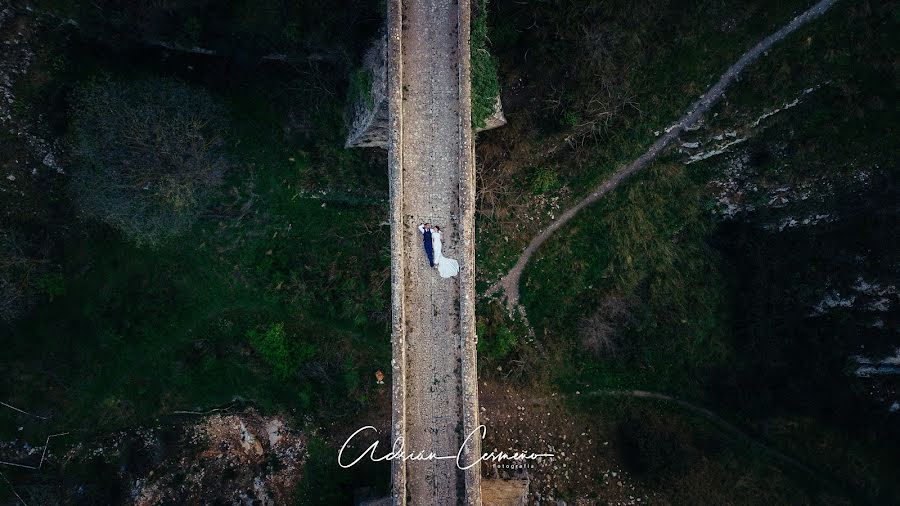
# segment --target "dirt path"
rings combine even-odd
[[[444,256],[461,260],[459,206],[460,158],[463,154],[459,136],[460,110],[457,24],[458,6],[454,0],[404,0],[403,5],[402,55],[403,59],[403,126],[401,144],[403,164],[403,248],[405,257],[406,419],[405,447],[407,451],[455,455],[461,444],[462,408],[461,359],[458,278],[443,279],[429,265],[424,253],[422,236],[417,229],[418,223],[429,222],[442,228],[444,239]],[[464,478],[453,460],[407,461],[406,469],[408,504],[458,504]]]
[[[561,228],[583,209],[599,200],[629,177],[644,168],[678,137],[684,128],[695,124],[721,97],[725,91],[746,68],[750,64],[766,52],[775,44],[802,26],[824,14],[837,0],[821,0],[809,9],[772,34],[762,40],[740,57],[700,99],[691,106],[686,114],[674,124],[641,156],[629,164],[621,168],[585,198],[567,210],[551,223],[533,239],[520,256],[512,269],[487,291],[487,295],[491,295],[500,290],[504,291],[509,309],[515,309],[524,317],[525,311],[519,300],[519,291],[520,279],[525,266],[542,244],[556,231]]]

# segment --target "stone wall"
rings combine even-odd
[[[461,212],[462,258],[460,274],[460,313],[461,365],[463,433],[468,435],[476,431],[479,425],[479,412],[477,370],[477,336],[475,330],[475,186],[476,182],[474,145],[471,115],[471,79],[470,34],[471,0],[459,0],[458,18],[459,92],[459,128],[460,152],[466,155],[460,157],[459,208]],[[465,470],[465,505],[481,505],[481,465]],[[481,438],[473,438],[465,448],[466,453],[481,455]]]
[[[349,123],[348,134],[345,144],[346,148],[376,147],[388,150],[390,134],[389,117],[388,68],[388,41],[385,35],[374,41],[372,46],[363,58],[362,69],[373,76],[370,91],[371,103],[364,97],[357,97],[350,107],[348,122]],[[506,124],[500,96],[496,100],[493,114],[485,120],[485,126],[477,129],[476,132],[497,128]]]
[[[391,260],[392,358],[392,441],[406,436],[406,376],[404,256],[403,252],[403,166],[401,141],[403,129],[402,88],[403,69],[402,54],[402,0],[388,0],[386,35],[383,42],[384,51],[372,50],[367,58],[367,68],[373,69],[373,97],[377,100],[373,108],[357,109],[347,146],[379,146],[387,148],[390,198],[389,220],[391,228],[391,248],[394,253]],[[463,250],[460,275],[460,333],[462,356],[460,372],[463,397],[463,428],[466,434],[475,431],[479,424],[475,319],[475,253],[474,249],[475,169],[473,134],[471,126],[471,96],[469,38],[470,0],[461,0],[459,4],[458,25],[460,102],[459,139],[464,156],[460,158],[459,204],[462,214],[461,218]],[[392,460],[392,504],[399,506],[406,504],[406,465],[402,459]],[[465,471],[465,504],[481,505],[481,480],[480,465]],[[481,454],[481,441],[477,439],[466,448],[475,454]]]
[[[370,92],[371,102],[365,97],[356,97],[355,103],[351,104],[348,135],[345,146],[349,148],[354,147],[379,147],[387,150],[389,141],[389,109],[388,82],[388,40],[386,34],[374,42],[372,46],[367,52],[363,60],[363,71],[371,73],[372,79]]]
[[[402,133],[403,122],[402,111],[402,0],[387,0],[386,54],[385,52],[388,119],[388,163],[390,204],[389,215],[391,252],[403,252],[403,210]],[[405,319],[404,254],[391,254],[392,369],[392,442],[402,436],[405,441],[406,425],[406,394]],[[392,503],[396,506],[405,505],[406,477],[406,467],[404,459],[392,460],[391,478],[392,488]]]

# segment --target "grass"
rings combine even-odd
[[[486,119],[493,114],[496,101],[500,94],[500,88],[498,76],[498,61],[491,53],[489,48],[488,27],[488,0],[476,0],[473,4],[473,11],[471,21],[470,47],[471,55],[471,79],[472,125],[476,128],[484,127]]]
[[[704,369],[722,364],[730,355],[730,347],[724,337],[724,285],[718,278],[718,255],[704,242],[711,226],[701,199],[701,187],[681,164],[669,163],[655,166],[576,219],[543,248],[541,255],[529,265],[523,276],[522,297],[532,323],[541,340],[567,343],[572,348],[571,365],[576,374],[567,379],[573,382],[585,381],[596,387],[615,387],[624,384],[689,391],[702,381]],[[601,299],[609,293],[624,297],[630,319],[628,325],[618,332],[620,356],[599,362],[579,351],[583,340],[583,318],[596,310]],[[543,304],[552,292],[554,303]]]
[[[21,422],[8,417],[0,426],[2,436],[37,441],[49,430],[70,430],[75,441],[95,433],[143,423],[176,410],[210,409],[237,398],[248,399],[266,411],[294,416],[296,423],[355,414],[367,408],[371,391],[367,379],[375,369],[389,370],[387,228],[377,227],[385,212],[384,202],[304,197],[314,165],[328,158],[314,144],[282,142],[280,122],[273,122],[261,97],[240,89],[235,96],[221,96],[231,112],[230,154],[235,161],[217,205],[208,209],[190,233],[151,251],[133,246],[108,229],[91,222],[80,224],[80,232],[67,243],[58,278],[45,283],[49,297],[11,330],[5,345],[2,396],[6,401],[39,413],[53,413],[50,425],[28,423],[26,432],[16,431]],[[369,170],[359,155],[340,158],[344,174]],[[317,143],[340,137],[340,132],[331,137],[317,136]],[[346,494],[349,489],[340,487],[335,493]]]
[[[612,454],[640,485],[640,490],[649,494],[651,502],[664,501],[673,504],[731,503],[736,504],[815,504],[819,501],[832,500],[841,495],[839,490],[824,487],[814,478],[783,467],[771,456],[748,442],[722,430],[708,421],[671,405],[657,401],[620,397],[583,397],[572,401],[571,409],[603,421],[609,442],[603,449]],[[579,497],[579,491],[571,491],[571,497]]]
[[[231,162],[222,190],[211,198],[192,229],[152,251],[136,247],[99,223],[76,220],[65,188],[56,185],[36,199],[38,212],[23,212],[20,227],[43,227],[53,240],[50,271],[38,283],[40,300],[33,312],[2,332],[5,346],[0,394],[7,402],[53,418],[45,425],[6,414],[0,420],[0,437],[40,443],[48,430],[71,431],[67,444],[122,427],[146,424],[175,410],[216,407],[238,397],[255,403],[265,412],[287,414],[301,430],[320,421],[353,416],[370,407],[369,377],[376,369],[389,370],[387,228],[379,226],[386,211],[387,184],[380,156],[343,149],[345,97],[352,81],[348,55],[360,54],[379,24],[378,4],[350,1],[338,8],[328,5],[289,7],[272,17],[272,2],[246,10],[241,2],[231,10],[212,13],[179,4],[164,17],[139,15],[155,6],[113,7],[116,16],[93,16],[101,7],[78,8],[81,2],[51,3],[43,7],[78,18],[79,27],[56,30],[40,41],[29,77],[18,81],[16,93],[30,116],[46,110],[53,135],[68,135],[67,104],[73,85],[103,74],[126,80],[174,76],[209,91],[226,108],[227,150]],[[213,48],[219,56],[203,57],[147,49],[139,40],[148,38]],[[311,467],[304,472],[308,483],[327,483],[333,469]],[[384,486],[388,473],[379,471],[353,480]],[[257,64],[259,56],[284,52],[289,62]],[[334,26],[353,26],[353,36],[333,39]],[[327,493],[344,500],[353,487],[342,486]],[[26,475],[13,478],[20,491],[31,483]],[[332,449],[323,443],[316,450],[323,461]],[[129,26],[134,13],[148,25]]]
[[[319,203],[302,200],[294,202],[289,215],[276,215],[262,223],[257,221],[222,232],[215,221],[191,239],[158,252],[137,249],[100,231],[69,247],[73,251],[64,269],[66,294],[43,307],[18,328],[7,357],[36,369],[47,369],[66,387],[58,390],[49,383],[18,387],[14,396],[21,404],[56,410],[58,423],[97,430],[132,424],[172,410],[219,405],[238,395],[268,407],[293,406],[304,412],[362,401],[365,392],[356,390],[362,366],[385,359],[389,349],[382,325],[368,323],[371,314],[384,311],[387,285],[377,284],[384,258],[360,240],[342,242],[333,226],[348,217],[358,219],[376,209],[323,209]],[[274,375],[267,372],[270,354],[252,338],[258,326],[268,327],[276,323],[303,352],[292,354],[289,361],[274,363]],[[311,363],[327,369],[328,377],[303,379],[299,369]],[[363,278],[338,266],[363,262],[373,268],[371,277]],[[320,381],[328,382],[333,388],[321,389]],[[347,366],[344,356],[358,361]]]
[[[858,274],[867,279],[892,279],[889,217],[896,213],[893,162],[897,113],[884,105],[895,100],[896,91],[886,76],[894,59],[884,45],[896,21],[889,6],[839,5],[828,16],[784,42],[751,70],[717,109],[706,134],[747,124],[763,112],[787,102],[808,86],[829,82],[800,105],[769,120],[743,150],[751,158],[753,180],[761,189],[812,183],[813,197],[782,209],[763,209],[726,226],[710,214],[714,196],[707,180],[724,175],[730,156],[685,168],[674,156],[658,162],[573,220],[544,246],[523,274],[522,298],[544,346],[558,350],[553,381],[566,391],[612,388],[656,389],[705,404],[764,433],[771,433],[772,418],[780,420],[775,444],[822,469],[852,495],[876,502],[894,502],[898,492],[884,478],[897,470],[898,461],[880,449],[898,436],[882,419],[884,409],[859,392],[869,388],[846,374],[847,360],[863,343],[867,350],[896,343],[879,330],[865,327],[869,315],[850,310],[817,320],[806,318],[818,295],[830,283],[851,283]],[[613,334],[620,341],[617,353],[598,356],[584,351],[582,320],[612,295],[627,301],[628,317],[619,320]],[[775,234],[762,227],[787,216],[827,212],[839,218],[836,223]],[[587,160],[611,157],[602,142],[581,147]],[[860,186],[852,175],[861,168],[871,174],[870,186]],[[501,235],[491,230],[488,241],[501,242]],[[598,174],[608,164],[590,164]],[[753,197],[767,202],[765,192]],[[567,182],[564,168],[557,177]]]
[[[387,228],[378,227],[385,210],[386,185],[376,159],[343,148],[343,93],[331,93],[329,87],[346,90],[347,78],[334,68],[309,77],[267,69],[250,82],[214,75],[219,70],[202,67],[203,73],[178,65],[179,77],[208,89],[227,108],[227,151],[233,162],[223,188],[190,231],[154,251],[134,247],[113,232],[93,222],[74,222],[66,198],[52,202],[53,233],[64,236],[66,248],[53,253],[59,267],[44,291],[47,295],[33,314],[3,332],[11,336],[3,368],[13,378],[2,386],[6,398],[40,412],[54,412],[54,425],[90,433],[143,422],[176,409],[217,406],[239,395],[272,410],[314,415],[324,409],[352,413],[366,406],[368,393],[361,379],[390,360],[387,336]],[[48,105],[47,96],[63,95],[71,84],[101,73],[127,79],[173,74],[168,60],[159,61],[138,50],[134,58],[119,58],[87,39],[76,43],[52,45],[61,54],[46,54],[48,65],[64,60],[65,67],[21,94],[37,107]],[[316,128],[306,134],[285,134],[288,111],[294,119]],[[252,337],[264,334],[279,325],[287,353],[272,342]],[[35,75],[46,76],[38,59]],[[26,371],[45,371],[38,378]]]
[[[372,93],[373,77],[371,70],[362,68],[355,71],[352,76],[348,93],[348,100],[351,104],[358,100],[362,101],[368,109],[374,108],[374,102]]]
[[[721,281],[696,279],[718,272],[716,253],[703,243],[715,227],[704,215],[709,205],[702,188],[708,174],[660,165],[583,214],[544,247],[525,274],[523,293],[530,315],[540,330],[547,328],[561,338],[572,340],[578,316],[589,310],[602,293],[623,291],[638,296],[638,306],[655,307],[653,315],[639,316],[634,328],[640,334],[676,335],[681,327],[700,348],[717,334],[723,315]],[[854,92],[843,100],[858,102],[869,90],[878,98],[890,95],[889,85],[877,76],[886,52],[864,69],[862,53],[870,54],[869,47],[882,48],[881,41],[890,30],[852,30],[852,23],[867,22],[864,7],[855,7],[849,18],[840,5],[817,25],[806,29],[779,46],[749,72],[749,78],[729,94],[728,106],[720,106],[717,124],[745,109],[735,97],[757,96],[747,107],[758,110],[760,98],[788,88],[797,90],[831,76],[844,82],[850,77],[854,84],[838,85]],[[737,28],[722,36],[713,25],[697,27],[689,37],[674,28],[652,33],[676,38],[670,49],[660,49],[640,65],[650,73],[642,85],[653,103],[661,103],[670,95],[693,85],[689,82],[652,93],[665,64],[675,62],[692,72],[666,72],[666,79],[694,79],[708,73],[714,62],[724,68],[729,50],[738,55],[752,31],[767,33],[777,25],[770,20],[793,11],[788,6],[765,13],[748,8],[741,33]],[[863,123],[851,126],[829,102],[811,108],[809,132],[822,131],[806,142],[819,145],[815,167],[854,157],[855,147],[880,129],[892,131],[889,110],[874,111],[882,99],[876,98]],[[575,158],[556,165],[555,181],[578,188],[573,197],[590,188],[616,165],[612,160],[627,160],[622,150],[640,146],[626,137],[653,139],[644,122],[618,132],[606,132],[597,141],[583,144]],[[495,272],[497,265],[508,265],[520,249],[529,227],[513,227],[480,214],[479,260],[480,272]],[[545,194],[546,169],[541,168],[528,185],[513,177],[508,185],[523,192]],[[771,79],[767,72],[786,61],[798,61],[798,69]],[[836,35],[852,33],[854,53],[846,54]],[[727,355],[728,346],[720,346],[695,362]],[[674,119],[678,103],[692,98],[682,96],[663,105]],[[641,21],[627,17],[634,12],[625,10],[615,22],[624,24]],[[557,15],[570,15],[585,8],[574,3]],[[813,158],[796,159],[797,170],[806,170]],[[564,36],[556,43],[567,48],[576,43]],[[552,293],[559,304],[539,304]],[[829,143],[827,138],[850,138],[853,142]],[[809,80],[792,81],[798,75],[817,76]],[[586,175],[571,179],[573,167]],[[550,44],[541,51],[561,51]],[[555,265],[568,265],[565,271],[554,270]],[[657,328],[640,323],[643,317]],[[514,190],[507,193],[511,198],[519,193]],[[679,53],[683,58],[664,58]]]
[[[476,309],[476,333],[479,338],[477,349],[480,369],[485,370],[493,369],[499,364],[504,364],[510,356],[514,354],[521,343],[525,343],[522,337],[527,334],[523,322],[509,318],[506,309],[499,301],[480,301]]]
[[[620,2],[601,6],[589,1],[573,0],[525,7],[514,2],[497,2],[495,54],[500,58],[500,77],[504,89],[519,89],[519,105],[505,129],[481,134],[480,143],[493,145],[488,153],[482,147],[478,157],[484,165],[498,164],[504,168],[495,174],[505,191],[496,207],[516,210],[517,224],[479,211],[478,261],[482,275],[493,277],[509,268],[532,236],[549,221],[551,212],[545,200],[534,199],[528,187],[518,185],[523,171],[536,166],[555,166],[560,190],[546,195],[559,197],[563,208],[583,197],[619,167],[643,153],[661,130],[677,119],[743,52],[808,6],[810,2],[702,2],[689,5],[648,2]],[[520,215],[528,213],[528,222]]]

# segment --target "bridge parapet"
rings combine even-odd
[[[364,56],[360,71],[370,77],[367,91],[355,97],[349,107],[348,134],[345,143],[345,148],[381,148],[387,150],[389,145],[389,118],[388,69],[387,65],[388,55],[387,35],[383,35],[376,39]],[[500,95],[496,97],[493,113],[485,121],[484,126],[475,129],[476,133],[501,127],[507,123],[503,110]]]
[[[384,38],[367,54],[366,65],[372,75],[371,101],[359,96],[347,146],[384,146],[388,153],[391,241],[392,442],[402,438],[407,452],[457,453],[467,434],[477,433],[479,415],[475,324],[474,229],[475,171],[471,109],[471,87],[469,33],[471,9],[470,0],[387,0],[387,23]],[[424,462],[394,459],[391,472],[391,504],[482,504],[480,465],[461,471],[449,460]],[[444,254],[460,259],[459,276],[444,280],[425,262],[416,222],[431,220],[445,228]],[[481,442],[479,437],[467,441],[465,453],[480,456]]]

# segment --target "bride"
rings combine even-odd
[[[442,278],[447,278],[458,275],[459,270],[459,265],[456,259],[447,258],[442,255],[442,236],[440,227],[436,226],[432,228],[432,241],[435,264]]]

